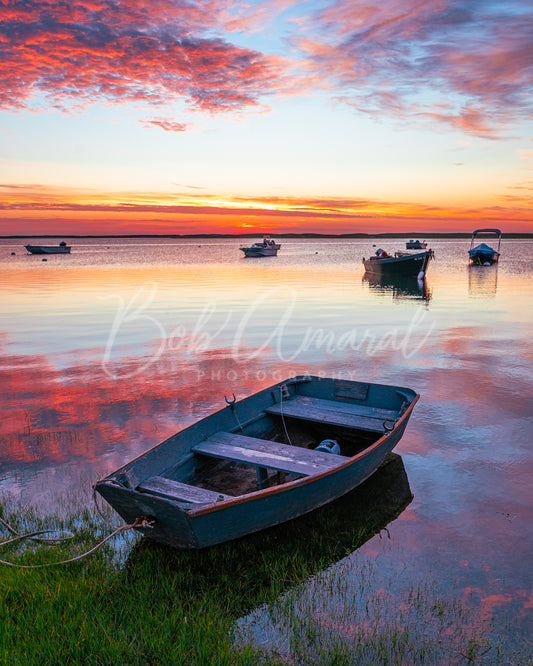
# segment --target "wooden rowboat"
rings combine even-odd
[[[293,519],[343,496],[372,475],[400,440],[419,395],[407,388],[328,378],[302,376],[288,379],[240,401],[229,401],[227,406],[176,434],[98,482],[95,488],[129,524],[144,516],[152,526],[139,525],[136,529],[152,539],[180,548],[200,548],[231,540]]]

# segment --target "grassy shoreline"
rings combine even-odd
[[[375,571],[352,558],[355,550],[394,519],[412,499],[401,461],[397,455],[361,487],[338,501],[300,519],[247,538],[200,551],[178,551],[125,532],[89,558],[70,565],[30,570],[0,567],[0,662],[12,665],[53,664],[211,664],[233,666],[260,664],[486,663],[484,654],[496,659],[499,648],[486,638],[484,628],[467,620],[467,612],[459,602],[440,600],[433,586],[421,583],[411,586],[392,614],[382,607],[373,590]],[[0,558],[23,563],[45,563],[82,553],[119,524],[107,508],[101,517],[94,509],[83,509],[51,521],[2,501],[2,517],[21,531],[49,528],[75,531],[76,538],[54,548],[28,542],[23,548],[2,548]],[[262,621],[275,627],[284,640],[265,645],[256,639]],[[335,610],[324,623],[323,604],[341,594],[341,617],[337,619]],[[357,580],[357,591],[347,582]],[[355,576],[345,568],[356,567]]]

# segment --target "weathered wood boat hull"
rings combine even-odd
[[[96,489],[129,524],[142,516],[153,520],[153,527],[138,529],[146,536],[178,548],[202,548],[244,536],[301,516],[346,494],[374,473],[400,440],[419,396],[410,389],[313,377],[300,377],[280,383],[219,411],[175,435],[96,484]],[[200,482],[211,462],[219,466],[222,481],[236,469],[247,469],[243,461],[256,466],[259,487],[234,497],[224,489],[218,494]],[[343,455],[334,455],[257,437],[274,437],[284,430],[295,438],[329,425],[342,435],[339,441]],[[274,470],[274,475],[282,476],[280,484],[274,484],[258,471]],[[198,494],[206,493],[205,501],[190,498],[191,487]],[[184,494],[179,497],[171,495],[175,488]],[[171,486],[168,496],[164,496],[166,483]],[[319,471],[305,472],[306,465]],[[357,432],[363,436],[357,446]],[[194,482],[204,487],[186,485]],[[261,478],[267,479],[261,488]]]
[[[428,266],[433,254],[431,249],[423,252],[401,256],[388,256],[383,258],[373,257],[369,259],[363,259],[363,264],[367,273],[393,275],[408,277],[417,277],[420,273],[427,274]]]

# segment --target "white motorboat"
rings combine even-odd
[[[281,245],[277,243],[272,239],[265,237],[262,242],[253,243],[250,247],[242,247],[239,249],[245,253],[245,257],[255,257],[276,256],[279,249],[280,249]]]

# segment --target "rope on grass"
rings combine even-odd
[[[71,534],[66,536],[47,538],[41,538],[37,535],[50,533],[57,530],[42,530],[33,533],[24,535],[25,538],[29,538],[40,543],[46,543],[53,544],[72,539],[75,534]],[[0,516],[0,522],[6,529],[17,537],[24,536],[19,532],[2,518]],[[11,540],[0,543],[0,547],[17,539],[11,539]]]
[[[120,532],[124,532],[137,527],[149,528],[153,526],[153,521],[144,517],[136,519],[133,523],[119,527],[90,550],[78,556],[65,560],[57,562],[29,565],[18,564],[0,559],[0,564],[13,567],[25,569],[30,569],[47,567],[70,563],[78,561],[90,555],[100,548],[104,544]],[[5,545],[28,538],[33,538],[37,535],[51,532],[53,530],[42,530],[36,532],[25,534],[19,534],[15,537],[6,541],[0,543],[0,548]],[[9,526],[10,531],[17,533],[14,529]],[[1,519],[0,519],[4,525],[8,525]]]

